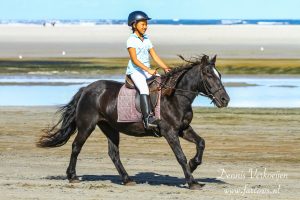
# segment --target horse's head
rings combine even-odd
[[[220,108],[223,107],[227,107],[228,104],[230,100],[230,98],[226,91],[224,87],[221,79],[221,75],[218,70],[217,70],[215,65],[216,61],[216,55],[211,59],[210,60],[208,56],[204,55],[201,59],[200,66],[200,83],[199,87],[200,91],[201,92],[208,96],[216,106]]]
[[[221,79],[221,75],[216,68],[215,64],[216,60],[216,55],[211,60],[207,55],[203,55],[203,56],[194,60],[187,60],[179,54],[180,58],[188,63],[187,65],[183,65],[176,68],[172,69],[172,71],[162,76],[163,81],[162,86],[163,95],[171,96],[175,91],[191,93],[196,95],[201,94],[210,98],[215,105],[220,108],[223,107],[227,107],[230,99],[222,83]],[[179,82],[180,79],[184,81]]]

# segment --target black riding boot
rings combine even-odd
[[[152,104],[151,106],[149,95],[143,94],[141,94],[140,97],[140,103],[141,111],[143,116],[143,120],[145,129],[157,128],[157,124],[158,120],[155,117],[152,112]]]

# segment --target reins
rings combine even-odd
[[[158,83],[160,88],[162,89],[163,88],[171,89],[175,91],[187,92],[195,95],[198,96],[198,95],[210,98],[213,101],[210,103],[214,103],[212,102],[218,99],[215,96],[215,94],[219,91],[225,87],[223,86],[219,87],[216,91],[211,92],[207,83],[204,79],[204,77],[202,69],[200,69],[200,73],[201,75],[200,80],[201,80],[198,86],[200,89],[200,83],[202,82],[203,87],[205,91],[207,94],[204,93],[200,91],[196,91],[190,90],[180,89],[175,87],[171,87],[166,85],[166,81],[163,82],[165,83],[158,82],[160,81],[154,80],[154,81]],[[185,60],[182,56],[180,56],[183,60],[189,63],[193,63],[190,61]],[[170,78],[172,78],[171,76]]]
[[[172,89],[176,91],[188,92],[194,94],[203,96],[208,97],[210,96],[208,95],[207,95],[202,92],[197,91],[196,93],[196,91],[188,90],[181,89],[174,87],[166,86],[166,85],[161,83],[156,80],[155,81],[159,84],[160,88],[165,88]]]

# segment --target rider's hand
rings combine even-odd
[[[166,73],[170,72],[171,70],[171,68],[165,68],[164,71]]]
[[[157,70],[149,69],[148,68],[148,73],[152,75],[155,75],[157,72]]]

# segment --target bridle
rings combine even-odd
[[[202,96],[210,98],[212,101],[211,103],[215,102],[213,101],[218,101],[218,100],[215,96],[215,94],[224,88],[223,84],[221,84],[221,86],[215,90],[213,91],[210,90],[212,89],[209,85],[207,79],[203,73],[203,70],[201,66],[200,68],[200,80],[201,80],[198,84],[197,91],[181,89],[175,88],[177,87],[172,87],[168,86],[164,83],[159,83],[160,87],[162,88],[166,88],[171,89],[177,91],[186,92],[194,94],[197,96],[199,95]],[[201,82],[204,90],[205,90],[205,93],[204,93],[200,91],[201,85]],[[220,74],[218,71],[217,72]],[[221,76],[220,77],[221,79]]]
[[[216,93],[223,89],[224,89],[224,87],[222,83],[221,86],[214,90],[212,90],[212,86],[211,88],[209,84],[208,85],[207,76],[206,78],[204,74],[203,75],[203,70],[204,69],[200,68],[200,76],[201,74],[200,80],[201,80],[198,86],[199,89],[201,87],[200,83],[202,83],[204,89],[206,94],[202,93],[201,93],[198,91],[201,96],[204,96],[209,98],[213,101],[211,102],[212,104],[213,102],[214,101],[218,101],[218,100],[215,96]],[[221,78],[220,73],[216,70],[219,75],[220,80]],[[214,69],[217,69],[214,67],[213,65]]]

